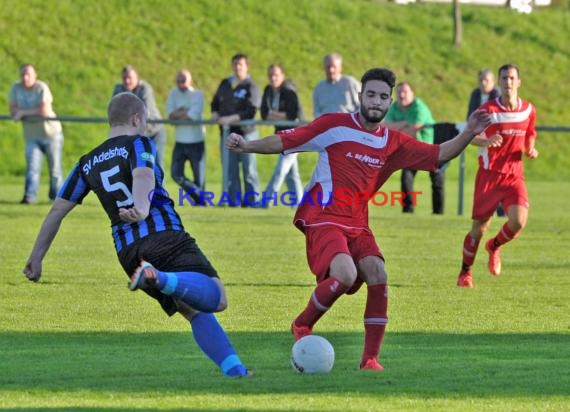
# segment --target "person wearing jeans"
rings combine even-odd
[[[294,83],[287,79],[283,67],[279,64],[273,63],[268,67],[268,75],[269,83],[264,90],[261,105],[261,116],[263,120],[280,120],[297,121],[303,119],[303,114]],[[296,153],[286,155],[279,155],[278,160],[268,184],[265,190],[266,196],[271,196],[275,193],[278,193],[282,184],[285,180],[288,191],[294,195],[298,203],[302,199],[303,193],[303,188],[300,177]],[[275,132],[290,128],[290,126],[275,126]]]
[[[35,202],[39,188],[42,165],[43,155],[45,155],[47,161],[50,178],[49,189],[49,198],[52,202],[57,195],[57,193],[62,183],[62,173],[61,156],[63,144],[63,133],[51,139],[27,139],[26,142],[25,152],[27,168],[26,172],[25,189],[25,193],[22,202],[24,204]]]
[[[246,140],[254,140],[258,138],[259,134],[255,125],[236,125],[235,123],[246,120],[253,120],[260,105],[259,88],[249,75],[249,60],[247,55],[239,53],[233,56],[231,61],[232,63],[233,75],[224,79],[220,83],[211,103],[212,120],[220,124],[221,142],[221,152],[223,172],[223,189],[229,197],[228,205],[232,207],[243,206],[251,206],[257,203],[258,195],[251,194],[251,192],[259,193],[260,186],[255,156],[254,154],[240,154],[230,153],[224,149],[224,143],[229,133],[241,133]],[[239,163],[242,163],[242,168],[244,184],[244,193],[241,189]],[[250,192],[247,196],[243,194]]]
[[[37,201],[43,156],[47,159],[50,178],[49,200],[54,200],[62,183],[62,151],[64,138],[61,123],[54,120],[42,120],[37,117],[57,117],[52,107],[53,96],[47,84],[39,80],[35,68],[32,64],[23,64],[20,68],[20,81],[13,83],[9,96],[9,108],[13,119],[22,122],[24,136],[26,141],[25,151],[26,167],[25,192],[20,204],[31,204]]]
[[[252,207],[256,205],[259,195],[260,185],[255,154],[250,153],[240,154],[231,153],[228,157],[228,186],[227,190],[230,201],[229,206],[235,206]],[[244,135],[245,141],[253,141],[259,139],[259,132],[257,130]],[[241,189],[239,164],[240,162],[244,181],[243,192],[240,194]]]

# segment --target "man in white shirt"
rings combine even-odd
[[[205,189],[205,125],[194,125],[180,124],[175,126],[175,145],[172,156],[171,173],[172,177],[192,198],[196,203],[200,205],[199,193]],[[176,86],[171,89],[167,98],[167,112],[170,120],[190,120],[197,121],[202,119],[204,104],[204,97],[202,91],[195,89],[192,85],[192,77],[190,71],[183,69],[176,74]],[[184,173],[186,161],[190,162],[193,174],[193,181],[187,178]]]

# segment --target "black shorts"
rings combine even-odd
[[[118,259],[129,278],[139,265],[141,260],[147,261],[161,271],[172,272],[197,272],[210,277],[218,277],[217,272],[200,249],[194,239],[188,233],[181,231],[165,231],[151,234],[126,247],[118,253]],[[165,312],[170,316],[177,312],[177,307],[173,299],[157,290],[145,290],[146,293],[158,301]]]

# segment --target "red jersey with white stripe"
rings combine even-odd
[[[310,181],[304,190],[311,196],[305,196],[299,205],[294,220],[295,225],[303,231],[303,227],[330,224],[348,228],[368,228],[368,198],[375,194],[394,171],[405,168],[434,171],[438,166],[439,147],[421,142],[406,134],[380,126],[374,132],[363,128],[359,121],[357,113],[332,113],[321,116],[309,124],[304,126],[279,132],[282,142],[285,154],[311,151],[319,153],[318,161]]]
[[[534,106],[528,102],[519,98],[517,108],[511,111],[501,104],[500,97],[484,104],[480,108],[485,110],[490,114],[492,123],[482,134],[483,137],[489,138],[497,134],[501,135],[503,140],[501,147],[481,147],[479,153],[479,162],[480,168],[497,172],[504,174],[523,175],[523,167],[522,156],[526,146],[528,139],[536,137],[535,123],[536,113]]]

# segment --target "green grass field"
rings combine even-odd
[[[390,318],[381,360],[386,369],[383,373],[363,373],[357,370],[362,345],[364,293],[340,299],[314,330],[332,342],[338,355],[332,373],[322,376],[298,376],[288,364],[292,340],[288,330],[291,321],[305,305],[315,284],[305,261],[304,238],[291,224],[292,209],[281,207],[264,210],[179,207],[184,222],[218,270],[227,287],[230,308],[218,316],[245,363],[256,372],[251,380],[224,379],[193,341],[188,324],[181,317],[167,318],[157,304],[140,292],[131,293],[113,250],[108,220],[92,195],[68,217],[45,262],[42,282],[33,285],[20,274],[42,221],[49,208],[44,170],[39,206],[19,206],[23,188],[24,146],[20,124],[0,120],[0,263],[0,410],[54,410],[330,411],[570,411],[570,214],[570,166],[568,133],[540,133],[537,144],[541,158],[525,164],[532,207],[529,223],[521,237],[503,249],[503,274],[497,279],[487,274],[484,251],[475,264],[475,289],[462,291],[455,286],[463,238],[470,225],[472,181],[465,183],[465,216],[457,216],[457,159],[447,169],[446,215],[430,216],[429,180],[425,172],[416,178],[416,190],[423,190],[415,216],[402,216],[398,207],[371,208],[371,224],[386,258],[391,287]],[[462,121],[478,69],[514,62],[521,66],[523,81],[521,96],[537,105],[538,125],[568,125],[567,73],[570,62],[568,35],[570,16],[566,0],[553,0],[554,5],[525,16],[505,8],[462,5],[464,40],[462,48],[452,47],[451,5],[421,3],[404,6],[381,0],[172,0],[168,2],[153,0],[3,0],[0,10],[0,85],[0,114],[7,114],[9,85],[18,78],[18,65],[32,61],[53,92],[55,112],[63,116],[102,117],[122,66],[132,63],[153,86],[161,112],[178,68],[189,67],[208,104],[221,78],[230,74],[230,56],[241,51],[251,57],[251,75],[262,88],[266,83],[266,66],[277,60],[297,83],[306,114],[312,114],[311,90],[322,77],[321,57],[334,50],[343,54],[345,72],[358,77],[371,66],[389,66],[401,80],[411,81],[438,121]],[[68,173],[77,158],[107,135],[100,124],[65,123],[64,173]],[[207,127],[207,189],[220,191],[219,130]],[[307,182],[316,157],[304,154],[299,160],[303,182]],[[275,159],[268,156],[257,160],[263,184],[270,175]],[[467,149],[467,177],[472,180],[476,163],[475,148]],[[168,154],[173,146],[173,128],[168,126]],[[398,175],[383,189],[398,190]],[[488,235],[495,234],[502,222],[495,220]],[[167,175],[167,190],[177,190]]]
[[[503,248],[503,274],[496,279],[486,273],[486,254],[481,254],[474,267],[476,288],[462,291],[455,286],[462,240],[469,225],[471,182],[466,186],[467,216],[455,216],[457,182],[447,182],[447,211],[445,217],[429,215],[429,178],[419,174],[416,189],[424,191],[415,216],[402,216],[397,207],[371,209],[371,225],[385,254],[391,283],[390,320],[382,352],[383,373],[366,373],[357,370],[362,342],[362,315],[365,293],[342,297],[314,331],[327,337],[335,347],[337,358],[332,373],[322,376],[298,376],[289,365],[289,353],[293,342],[288,330],[291,319],[303,308],[313,288],[313,278],[306,266],[303,236],[290,224],[292,210],[282,207],[260,210],[179,207],[185,224],[218,269],[227,287],[231,307],[219,316],[245,363],[256,371],[253,379],[241,380],[225,379],[198,349],[191,336],[189,326],[181,317],[167,318],[156,304],[140,292],[128,292],[127,280],[114,255],[108,223],[92,195],[69,216],[44,263],[44,276],[38,285],[26,281],[21,271],[49,204],[27,207],[17,204],[23,187],[20,179],[2,178],[0,198],[0,259],[4,265],[0,277],[0,408],[16,410],[63,410],[324,411],[484,411],[570,411],[570,288],[568,247],[570,239],[570,219],[565,201],[570,198],[570,183],[531,182],[529,188],[532,206],[529,224],[519,239]],[[397,189],[397,179],[389,180],[386,190]],[[492,234],[500,227],[500,221],[492,223]]]

